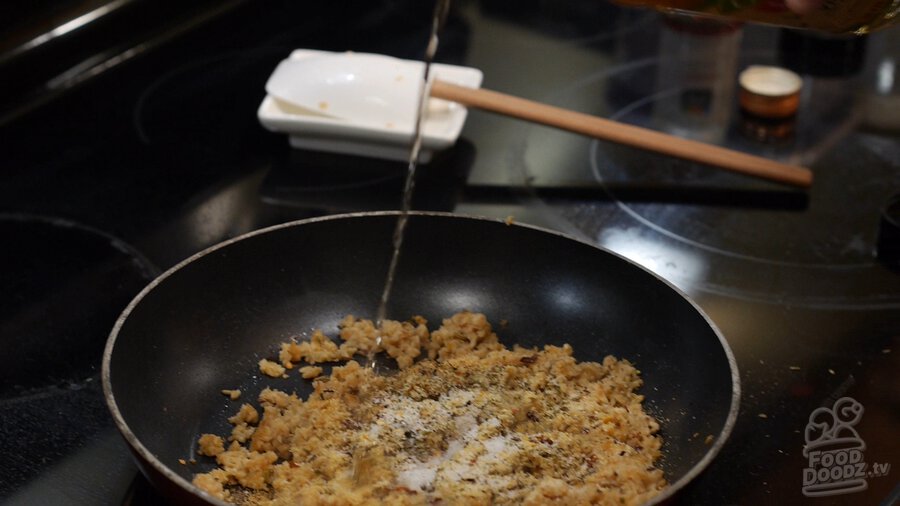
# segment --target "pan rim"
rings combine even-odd
[[[130,447],[142,460],[165,478],[186,492],[217,506],[228,506],[232,504],[214,497],[182,477],[156,457],[137,437],[131,430],[121,413],[112,390],[110,368],[112,355],[120,330],[134,309],[143,298],[174,273],[203,257],[237,242],[282,229],[325,221],[384,216],[399,216],[401,211],[385,211],[359,212],[322,216],[282,223],[249,232],[213,245],[179,262],[158,276],[136,295],[117,319],[104,348],[101,369],[101,376],[104,398],[118,430]],[[741,394],[740,377],[736,359],[730,346],[718,327],[698,304],[682,290],[669,281],[629,258],[600,246],[562,232],[530,224],[489,217],[434,211],[410,211],[410,216],[424,216],[492,222],[509,226],[518,226],[553,235],[582,244],[619,258],[649,274],[672,290],[693,307],[710,327],[716,336],[728,362],[732,384],[731,404],[724,424],[706,454],[677,481],[668,485],[664,491],[647,502],[645,506],[660,504],[673,496],[702,473],[719,453],[729,438],[737,420]]]

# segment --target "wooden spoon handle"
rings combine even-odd
[[[431,96],[459,103],[467,106],[485,110],[593,137],[718,167],[740,173],[800,187],[809,187],[814,177],[809,169],[695,141],[685,139],[648,129],[617,122],[489,90],[468,88],[436,80],[432,83]]]

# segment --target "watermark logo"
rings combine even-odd
[[[854,427],[862,418],[865,409],[860,403],[850,397],[843,397],[834,402],[833,408],[821,407],[811,413],[806,428],[803,454],[808,460],[808,466],[803,471],[803,482],[802,493],[809,497],[830,496],[862,491],[868,488],[867,478],[888,475],[890,463],[873,463],[871,470],[864,459],[865,443]]]

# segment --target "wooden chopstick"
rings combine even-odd
[[[537,102],[485,89],[475,89],[435,80],[431,88],[431,96],[459,103],[468,106],[570,131],[592,137],[709,165],[752,176],[800,187],[809,187],[813,180],[812,172],[804,167],[786,164],[772,160],[659,132]]]

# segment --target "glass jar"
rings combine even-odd
[[[656,79],[657,87],[653,117],[657,128],[674,135],[711,143],[721,142],[726,132],[732,112],[739,53],[742,35],[741,24],[691,16],[677,15],[667,15],[664,20],[659,46],[659,62]]]

